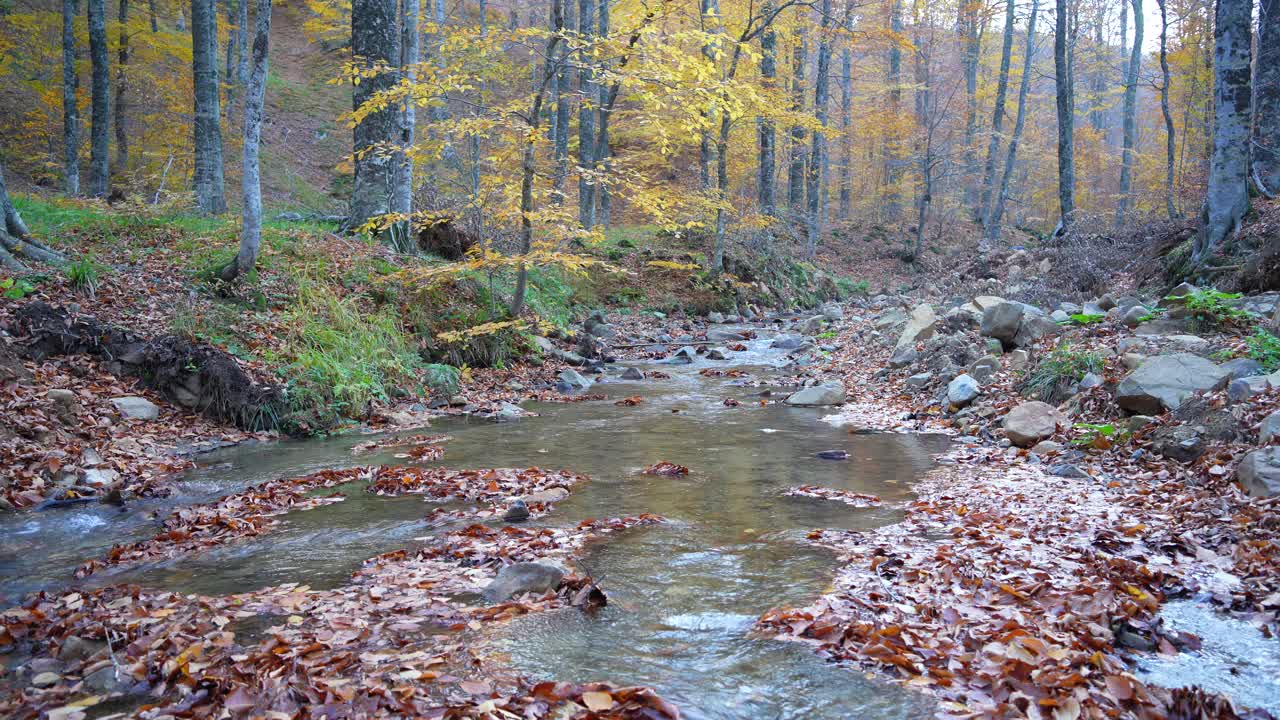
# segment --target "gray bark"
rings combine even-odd
[[[788,179],[788,205],[794,213],[804,205],[805,177],[805,159],[804,155],[805,131],[803,127],[793,126],[790,130],[790,137]],[[807,58],[807,39],[802,25],[799,30],[793,53],[792,82],[792,110],[798,113],[803,111],[805,106],[805,69]],[[797,14],[803,9],[797,8]]]
[[[700,189],[705,193],[712,189],[711,167],[714,157],[714,150],[711,130],[704,130],[700,136],[699,157],[699,171]],[[700,20],[703,30],[707,31],[706,24],[709,18],[714,18],[721,30],[719,0],[700,0]],[[701,52],[705,60],[710,64],[714,64],[716,43],[708,41],[701,47]],[[708,119],[708,124],[712,123],[712,111],[704,111],[703,117]]]
[[[236,36],[238,45],[237,50],[238,62],[236,74],[237,81],[242,87],[248,83],[249,70],[248,45],[248,25],[249,21],[248,0],[238,0],[237,32]]]
[[[127,101],[129,50],[129,38],[126,24],[128,18],[129,0],[120,0],[118,6],[119,31],[118,38],[118,62],[114,112],[117,164],[122,171],[127,170],[128,160]]]
[[[415,140],[416,113],[414,103],[406,98],[397,117],[398,127],[397,149],[394,158],[395,167],[394,190],[391,201],[391,212],[407,215],[413,213],[414,163],[409,151]],[[419,54],[420,48],[418,19],[420,11],[420,0],[403,0],[402,8],[400,48],[401,52],[399,63],[404,81],[410,83],[416,82],[416,65],[420,59]],[[402,238],[407,238],[411,230],[411,221],[402,223]]]
[[[535,82],[530,111],[527,120],[529,128],[522,152],[522,159],[520,250],[522,257],[531,251],[533,238],[533,229],[531,216],[535,208],[533,191],[536,169],[536,136],[541,123],[543,101],[548,87],[557,85],[555,55],[565,23],[563,0],[551,0],[551,33],[548,38],[544,53],[546,61],[540,82]],[[515,289],[509,309],[510,317],[518,317],[523,310],[527,285],[527,267],[522,263],[518,269]]]
[[[1025,54],[1017,104],[1015,126],[1008,146],[1004,169],[995,202],[990,214],[985,222],[985,238],[993,242],[1000,237],[1002,219],[1009,193],[1010,181],[1016,166],[1017,153],[1025,123],[1027,100],[1029,92],[1034,53],[1035,29],[1038,10],[1038,0],[1033,0],[1030,14],[1025,42]]]
[[[579,109],[579,165],[584,171],[579,177],[579,222],[584,229],[594,228],[596,222],[595,180],[592,176],[596,168],[595,147],[595,122],[597,110],[596,105],[598,94],[589,62],[583,61],[579,73],[579,92],[582,99]],[[593,0],[579,0],[578,30],[584,40],[594,35],[598,21],[597,10]]]
[[[981,41],[979,15],[979,6],[975,3],[966,3],[960,10],[964,46],[962,60],[966,97],[964,150],[966,179],[965,186],[966,205],[974,207],[974,194],[973,190],[978,168],[976,150],[974,146],[977,127],[977,81],[981,50]]]
[[[1167,34],[1168,26],[1166,0],[1157,0],[1160,9],[1161,27],[1159,57],[1162,75],[1161,94],[1161,106],[1166,132],[1166,170],[1165,197],[1167,213],[1170,219],[1175,219],[1180,216],[1175,203],[1175,162],[1176,140],[1174,123],[1170,108],[1169,93],[1171,81],[1167,53]]]
[[[852,99],[852,52],[850,46],[850,40],[846,38],[841,51],[841,70],[840,81],[841,97],[840,104],[841,150],[839,184],[839,219],[848,219],[851,212],[851,175],[852,163],[850,138],[852,127],[851,119]],[[852,37],[853,25],[852,3],[845,8],[844,29]]]
[[[897,37],[904,31],[901,16],[901,0],[890,0],[890,28],[894,35],[888,53],[888,75],[890,112],[895,122],[900,110],[902,87],[901,50]],[[902,165],[892,138],[886,142],[885,152],[886,158],[886,184],[888,188],[884,205],[885,215],[888,220],[897,219],[900,207],[900,199],[897,184]]]
[[[1074,86],[1069,49],[1072,37],[1068,0],[1056,0],[1054,51],[1057,122],[1058,189],[1060,216],[1058,232],[1063,234],[1069,228],[1074,216],[1075,206],[1074,121]]]
[[[204,213],[219,214],[226,211],[221,129],[220,122],[221,117],[217,58],[216,8],[213,0],[192,0],[191,27],[193,51],[194,107],[194,181],[197,206]]]
[[[272,0],[256,0],[252,68],[247,84],[244,105],[244,127],[242,193],[243,198],[241,238],[237,258],[222,271],[222,278],[229,281],[240,275],[249,273],[254,267],[259,254],[262,217],[262,203],[260,181],[259,152],[268,66]]]
[[[80,146],[80,121],[78,107],[78,91],[79,83],[76,65],[78,51],[75,32],[74,21],[78,13],[78,0],[63,0],[62,7],[63,93],[64,188],[67,196],[77,196],[80,191],[79,156]]]
[[[394,107],[385,107],[368,115],[353,129],[353,151],[356,155],[355,179],[348,225],[354,229],[390,211],[395,173],[393,154],[397,142],[398,110]],[[354,0],[352,7],[352,53],[357,62],[370,66],[381,64],[387,67],[395,67],[400,59],[398,26],[395,0]],[[353,107],[359,108],[379,93],[389,90],[396,85],[397,79],[394,72],[384,72],[366,79],[353,87]]]
[[[1124,226],[1132,200],[1132,177],[1135,158],[1137,95],[1137,87],[1141,61],[1144,26],[1141,0],[1132,0],[1134,15],[1134,33],[1132,49],[1126,72],[1122,123],[1123,129],[1122,162],[1115,222],[1118,229]]]
[[[150,29],[152,33],[158,33],[158,22],[156,4],[156,0],[149,0],[149,11]]]
[[[562,49],[557,58],[555,117],[555,137],[553,145],[554,156],[553,193],[552,199],[555,205],[563,205],[566,195],[567,180],[569,172],[569,134],[572,100],[569,68],[569,51],[567,45],[561,44]],[[570,27],[573,21],[572,12],[573,6],[571,2],[562,5],[561,29]]]
[[[827,158],[827,142],[825,129],[828,119],[829,82],[831,53],[830,46],[830,32],[831,0],[821,0],[819,11],[820,17],[820,35],[817,53],[817,64],[815,77],[814,108],[815,117],[823,129],[813,132],[811,155],[808,171],[806,225],[807,255],[810,259],[815,258],[823,223],[823,192],[826,182]]]
[[[1201,230],[1193,242],[1192,263],[1197,267],[1210,257],[1221,241],[1236,231],[1249,208],[1248,185],[1249,134],[1251,103],[1250,71],[1251,55],[1251,0],[1218,0],[1215,15],[1214,80],[1214,124],[1213,147]]]
[[[1014,0],[1007,0],[1002,49],[992,121],[981,194],[980,204],[976,211],[975,217],[980,220],[985,219],[989,212],[995,180],[1001,136],[1003,125],[1013,42],[1013,35],[1015,19],[1015,7]]]
[[[31,237],[23,220],[9,197],[5,183],[3,165],[0,163],[0,265],[16,272],[24,272],[29,268],[22,262],[23,258],[35,261],[56,264],[65,262],[65,256]]]
[[[105,0],[88,0],[87,7],[90,54],[92,71],[91,126],[90,142],[91,148],[89,193],[95,197],[105,198],[108,194],[109,174],[109,140],[110,108],[109,63],[106,33]]]
[[[1254,93],[1253,176],[1261,191],[1269,197],[1280,195],[1280,0],[1260,0],[1259,9],[1258,58],[1255,64],[1256,72]]]
[[[772,216],[777,216],[776,195],[776,171],[777,133],[775,123],[770,119],[761,117],[757,120],[758,132],[757,200],[761,213]],[[775,30],[771,28],[760,35],[761,50],[762,54],[760,68],[763,85],[768,89],[773,89],[776,85],[777,71],[777,35]],[[773,9],[772,0],[765,0],[763,12],[768,15]]]
[[[609,122],[612,111],[614,93],[602,82],[598,87],[600,95],[599,103],[600,107],[598,126],[596,157],[600,167],[607,173],[611,151],[609,132]],[[611,191],[607,182],[598,187],[599,204],[597,222],[607,229],[611,223]],[[599,16],[599,33],[601,37],[607,37],[610,29],[610,0],[598,0]]]

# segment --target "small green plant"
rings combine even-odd
[[[821,340],[826,340],[833,339],[837,337],[837,332],[834,330],[829,330],[823,332],[816,335],[815,338]]]
[[[1228,302],[1242,297],[1242,293],[1228,293],[1212,289],[1202,289],[1191,292],[1184,296],[1168,296],[1166,300],[1181,302],[1198,324],[1207,327],[1247,325],[1257,319],[1255,314],[1232,305]]]
[[[23,278],[11,278],[0,280],[0,295],[7,299],[17,300],[25,297],[35,291],[35,286]]]
[[[865,296],[870,294],[870,283],[866,280],[853,280],[841,277],[835,279],[836,288],[841,298],[847,299],[852,297]]]
[[[1280,370],[1280,339],[1276,335],[1262,327],[1258,327],[1253,334],[1246,339],[1247,348],[1247,357],[1256,361],[1260,364],[1269,372]]]
[[[91,296],[96,292],[100,277],[98,266],[91,258],[87,257],[76,260],[66,266],[65,273],[72,287],[78,291]]]
[[[1074,427],[1082,432],[1070,441],[1075,445],[1102,450],[1110,449],[1113,445],[1126,443],[1132,434],[1126,429],[1110,424],[1075,423]]]
[[[1076,384],[1087,374],[1100,372],[1105,364],[1104,358],[1098,353],[1072,350],[1068,344],[1064,342],[1057,347],[1032,370],[1022,384],[1022,391],[1045,402],[1054,403],[1060,402],[1074,393]]]
[[[1061,325],[1072,325],[1085,326],[1100,323],[1104,321],[1106,317],[1104,314],[1084,313],[1070,314],[1068,320],[1058,322]]]
[[[1165,308],[1153,308],[1137,319],[1138,324],[1149,322],[1159,318],[1164,315],[1167,311]]]

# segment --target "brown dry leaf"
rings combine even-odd
[[[613,697],[610,693],[602,691],[590,691],[583,693],[582,698],[583,702],[587,708],[593,712],[602,712],[609,709],[614,705],[614,701]]]

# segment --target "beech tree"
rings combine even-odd
[[[1074,115],[1075,111],[1073,74],[1070,51],[1074,34],[1068,0],[1056,0],[1054,56],[1057,122],[1057,134],[1059,221],[1054,234],[1065,233],[1073,220],[1075,203]]]
[[[1122,161],[1115,224],[1118,229],[1124,226],[1132,199],[1132,178],[1135,160],[1137,97],[1137,90],[1143,47],[1144,24],[1141,0],[1132,0],[1134,23],[1133,45],[1126,71],[1122,122],[1123,136]]]
[[[1258,57],[1255,63],[1253,129],[1253,179],[1260,192],[1271,198],[1280,196],[1280,0],[1260,0],[1259,7]]]
[[[78,76],[76,65],[78,52],[74,23],[79,11],[77,0],[62,0],[62,64],[63,78],[62,93],[64,160],[63,164],[64,190],[68,196],[77,196],[80,191],[79,156],[80,148],[80,124],[78,104]]]
[[[370,221],[390,213],[395,171],[392,153],[396,140],[398,108],[388,106],[378,108],[359,119],[353,129],[353,152],[355,175],[348,226],[354,229],[365,228]],[[351,45],[354,65],[353,108],[359,109],[378,94],[393,88],[398,80],[390,69],[398,65],[400,53],[395,0],[353,0],[351,19]]]
[[[109,66],[106,25],[105,0],[87,0],[87,9],[92,83],[90,145],[90,194],[104,199],[108,194],[109,176],[109,145],[110,103]]]
[[[219,84],[218,77],[217,18],[214,0],[192,0],[191,25],[194,92],[194,184],[197,207],[204,213],[219,214],[227,210],[225,197]]]
[[[244,101],[242,196],[242,222],[240,243],[236,258],[222,270],[221,279],[229,281],[252,270],[259,256],[262,219],[262,201],[259,164],[262,119],[268,71],[269,47],[272,7],[272,0],[257,0],[255,10],[255,25],[252,49],[252,69],[248,79]]]
[[[1014,32],[1015,10],[1014,0],[1006,0],[1005,21],[1002,49],[992,121],[980,202],[975,214],[976,218],[981,221],[987,217],[994,185],[1001,135],[1005,113],[1005,106]]]
[[[1200,230],[1193,242],[1192,265],[1201,267],[1223,239],[1236,231],[1249,208],[1248,179],[1251,96],[1250,69],[1252,50],[1252,3],[1248,0],[1217,0],[1214,33],[1214,133],[1207,188]]]

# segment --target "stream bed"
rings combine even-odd
[[[804,647],[760,637],[750,631],[755,618],[771,607],[809,602],[829,586],[834,564],[829,554],[804,544],[804,535],[814,528],[871,528],[895,521],[914,481],[949,444],[943,435],[855,434],[819,421],[829,410],[759,404],[762,387],[743,380],[768,380],[786,358],[763,337],[725,363],[699,360],[690,365],[636,364],[672,377],[624,383],[611,375],[589,392],[607,392],[610,401],[524,405],[540,415],[505,424],[462,418],[436,421],[429,432],[450,435],[441,464],[456,468],[541,466],[585,473],[591,476],[541,522],[553,525],[577,524],[580,520],[652,512],[668,518],[663,525],[633,530],[592,546],[582,563],[609,594],[610,605],[592,618],[572,609],[521,618],[485,636],[485,649],[533,678],[652,685],[691,718],[910,718],[932,716],[934,705],[922,696],[826,663]],[[134,503],[122,514],[113,508],[85,507],[0,519],[0,600],[13,603],[30,590],[65,585],[76,565],[117,543],[154,534],[156,523],[174,505],[205,501],[268,479],[357,464],[400,463],[390,452],[353,457],[351,447],[369,436],[350,436],[234,448],[202,457],[175,497]],[[183,592],[227,594],[290,581],[321,588],[342,585],[367,557],[414,544],[448,527],[430,528],[422,520],[431,507],[418,497],[383,498],[346,486],[346,501],[289,516],[283,531],[167,564],[93,576],[94,583],[132,582]],[[882,496],[880,508],[854,509],[837,503],[781,495],[787,488],[808,483]],[[637,471],[661,459],[690,467],[689,477],[646,477]],[[706,367],[747,369],[748,378],[707,377],[698,373]],[[847,450],[848,461],[822,460],[816,452]],[[615,406],[612,399],[638,395],[644,400],[635,407]]]

